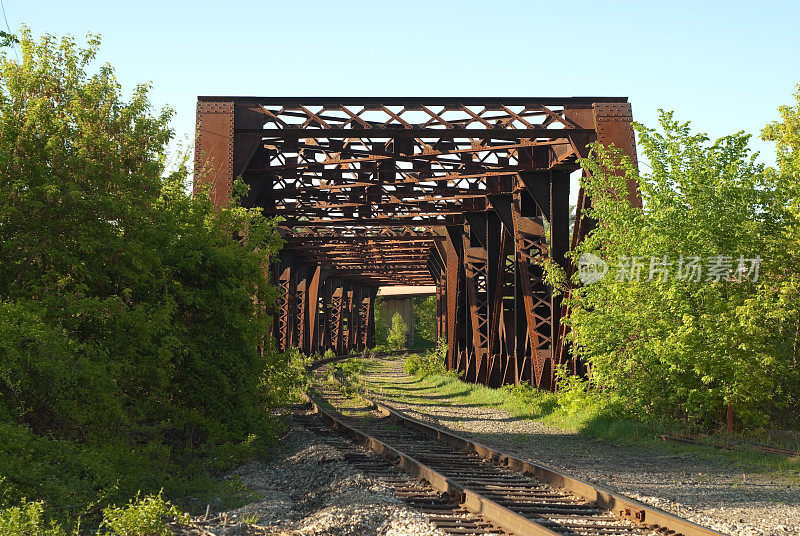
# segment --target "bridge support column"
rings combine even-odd
[[[485,241],[485,220],[465,225],[463,238],[465,283],[468,311],[467,319],[471,345],[468,348],[468,356],[465,372],[465,380],[476,383],[486,383],[486,371],[489,349],[489,337],[488,254],[479,238],[480,234]]]
[[[513,210],[514,232],[516,252],[522,299],[517,305],[524,308],[526,324],[526,337],[523,356],[523,368],[530,366],[530,375],[526,374],[536,386],[545,389],[550,389],[553,365],[552,360],[552,340],[551,289],[544,283],[544,271],[541,264],[548,252],[542,212],[526,190],[520,190],[515,193]]]
[[[573,124],[581,128],[594,129],[596,134],[576,134],[570,138],[574,150],[581,158],[589,155],[588,143],[595,141],[621,149],[623,155],[628,157],[634,166],[638,165],[634,131],[632,125],[632,111],[630,103],[597,102],[592,104],[572,104],[564,107],[564,117]],[[595,226],[597,223],[584,215],[591,206],[591,200],[582,187],[579,191],[575,212],[575,220],[570,247],[575,248]],[[567,364],[569,370],[576,374],[588,373],[587,366],[570,353],[566,344],[567,326],[560,322],[556,346],[556,352],[562,362]],[[629,180],[627,186],[628,199],[634,207],[642,208],[642,202],[636,181]],[[569,310],[562,300],[560,306],[559,319],[569,316]],[[566,262],[568,283],[574,271],[573,267]],[[569,296],[570,290],[569,286],[564,296]]]
[[[320,266],[316,266],[310,279],[308,288],[309,330],[308,350],[306,354],[310,355],[319,351],[321,347],[320,313],[320,305],[321,291],[326,275]]]
[[[295,325],[297,317],[296,312],[295,292],[294,290],[296,283],[296,267],[293,266],[291,258],[287,258],[281,262],[280,273],[278,278],[279,292],[276,328],[277,328],[276,341],[277,339],[279,351],[284,351],[293,345],[292,336],[295,330]]]
[[[465,329],[464,270],[462,261],[463,257],[463,229],[459,226],[448,226],[445,231],[446,271],[446,328],[448,347],[447,365],[449,370],[464,371],[465,339]]]
[[[331,296],[331,308],[330,306],[331,315],[329,323],[329,327],[331,331],[331,346],[336,354],[340,355],[344,353],[344,340],[345,306],[347,293],[341,283],[337,281]]]
[[[357,329],[356,322],[357,317],[355,309],[356,297],[357,289],[353,287],[349,287],[346,292],[345,305],[345,315],[347,328],[344,334],[344,353],[348,353],[354,348]]]
[[[301,267],[298,271],[299,275],[296,288],[296,297],[297,309],[296,328],[292,344],[304,353],[308,354],[308,332],[309,328],[308,317],[309,312],[308,301],[308,291],[309,279],[306,267]]]
[[[374,322],[374,303],[377,292],[377,287],[365,287],[364,290],[361,304],[360,317],[361,328],[360,329],[361,335],[359,343],[359,349],[363,350],[374,346],[375,329]]]

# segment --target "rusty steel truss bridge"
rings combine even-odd
[[[591,200],[581,190],[578,194],[574,228],[570,238],[570,175],[581,169],[577,159],[588,156],[588,143],[614,144],[636,163],[631,107],[626,98],[592,97],[553,98],[335,97],[198,97],[197,113],[195,189],[209,183],[211,199],[220,206],[230,202],[233,179],[240,177],[250,188],[243,206],[260,208],[266,216],[282,216],[280,231],[287,243],[277,259],[271,259],[271,278],[282,289],[275,313],[274,335],[280,349],[295,346],[308,354],[332,348],[338,355],[374,345],[374,303],[379,286],[406,285],[436,285],[437,334],[448,341],[447,367],[463,372],[468,381],[490,385],[529,383],[552,390],[556,364],[579,371],[565,344],[566,329],[562,320],[569,312],[544,280],[542,262],[549,257],[569,274],[573,270],[565,255],[595,224],[583,215]],[[640,203],[635,184],[628,184],[631,202]]]

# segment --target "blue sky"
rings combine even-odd
[[[89,31],[103,35],[102,60],[112,62],[125,89],[143,81],[152,81],[154,105],[168,104],[177,111],[174,127],[178,136],[192,136],[196,95],[250,95],[305,96],[317,95],[394,96],[555,96],[602,95],[630,97],[635,119],[654,126],[658,108],[675,109],[678,118],[715,137],[741,130],[756,134],[765,123],[777,117],[777,106],[788,103],[800,76],[800,2],[612,2],[522,2],[350,1],[320,2],[168,1],[123,2],[3,0],[11,29],[25,23],[36,33],[72,34],[79,38]],[[769,145],[757,141],[753,144],[770,162],[773,153]]]

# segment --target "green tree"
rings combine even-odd
[[[185,475],[225,465],[252,445],[254,437],[268,440],[274,426],[265,410],[276,377],[292,382],[283,359],[263,343],[270,324],[264,306],[274,301],[275,291],[264,278],[265,263],[282,245],[273,222],[233,202],[230,208],[217,211],[205,193],[189,196],[186,157],[170,163],[165,150],[173,135],[169,126],[172,110],[153,111],[148,99],[149,85],[137,86],[126,100],[109,64],[92,69],[100,41],[91,35],[85,47],[46,34],[37,41],[26,28],[20,32],[21,62],[0,55],[0,475],[0,500],[11,503],[24,497],[79,509],[106,487],[115,498],[173,483],[176,490]]]
[[[800,350],[800,257],[800,83],[794,94],[794,105],[779,107],[780,119],[769,124],[762,130],[762,139],[775,142],[777,158],[776,167],[766,169],[767,176],[779,190],[779,195],[786,201],[782,208],[781,226],[775,246],[771,248],[773,259],[769,282],[761,287],[758,298],[749,302],[753,327],[774,350],[781,372],[776,396],[783,402],[780,424],[784,426],[799,426],[797,408],[800,404]]]
[[[376,346],[386,345],[391,324],[391,316],[386,302],[384,298],[378,297],[375,303],[375,320],[375,342]]]
[[[436,296],[424,296],[413,298],[414,332],[414,346],[427,348],[435,346],[436,340]]]
[[[396,312],[393,316],[391,326],[387,340],[387,345],[392,349],[398,350],[407,347],[408,331],[408,327],[399,312]]]
[[[652,166],[652,173],[641,174],[615,150],[596,146],[584,164],[591,175],[584,183],[593,201],[590,216],[601,222],[573,254],[594,253],[609,262],[613,268],[605,279],[583,286],[572,295],[572,336],[578,353],[590,362],[593,385],[619,398],[632,412],[686,419],[707,428],[722,420],[728,403],[732,404],[740,421],[746,425],[766,424],[772,408],[781,403],[781,396],[789,387],[782,377],[786,356],[757,324],[768,300],[758,296],[775,282],[777,251],[786,245],[782,230],[787,225],[786,192],[773,175],[756,163],[748,147],[749,136],[739,133],[712,142],[703,134],[692,134],[688,124],[675,122],[672,113],[661,113],[661,132],[636,125],[643,151]],[[737,259],[761,257],[760,278],[739,277],[740,281],[707,281],[708,262],[721,255],[729,258],[731,276],[737,267]],[[702,281],[692,282],[676,277],[681,257],[686,264],[694,255],[703,258]],[[634,209],[623,194],[629,177],[639,182],[645,209]],[[666,281],[659,271],[649,282],[651,259],[657,268],[665,258],[672,263]],[[624,281],[637,257],[644,264],[640,281]]]

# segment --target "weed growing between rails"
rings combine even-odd
[[[363,359],[353,357],[332,365],[328,370],[327,375],[328,382],[335,386],[343,395],[351,398],[355,398],[363,394],[366,389],[362,377],[363,373],[372,368],[372,364]]]

